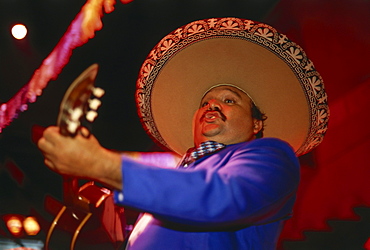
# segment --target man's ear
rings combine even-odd
[[[260,132],[263,127],[263,122],[260,120],[254,119],[253,124],[254,125],[253,128],[253,134],[255,135],[259,132]]]

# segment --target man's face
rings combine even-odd
[[[211,140],[226,144],[233,144],[250,140],[255,139],[255,136],[262,127],[262,122],[252,118],[251,107],[251,99],[242,91],[234,87],[224,85],[226,86],[219,86],[212,89],[205,95],[201,101],[200,107],[195,114],[193,120],[193,130],[194,142],[197,147],[203,141]]]

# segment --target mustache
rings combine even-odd
[[[202,114],[201,119],[204,119],[207,114],[210,113],[217,113],[220,118],[224,121],[227,119],[225,115],[219,110],[207,110]]]

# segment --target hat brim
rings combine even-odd
[[[143,65],[138,81],[137,97],[138,111],[145,129],[158,142],[173,151],[182,154],[189,148],[193,146],[192,125],[192,119],[195,112],[199,107],[200,101],[205,92],[213,86],[219,84],[232,84],[246,91],[259,108],[269,117],[265,122],[264,137],[276,137],[288,142],[298,155],[307,152],[320,142],[326,130],[328,111],[326,100],[320,101],[326,95],[321,78],[300,47],[283,37],[275,30],[267,25],[246,20],[233,18],[199,20],[181,28],[167,36],[155,47]],[[324,119],[319,120],[318,113],[326,115]],[[211,20],[215,25],[210,26]],[[310,83],[315,80],[315,85]]]

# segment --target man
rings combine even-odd
[[[252,117],[252,101],[245,93],[234,87],[225,85],[221,85],[212,89],[206,93],[201,102],[201,107],[197,112],[194,118],[194,144],[197,148],[203,142],[211,140],[226,144],[233,144],[248,141],[255,139],[256,135],[263,128],[262,120],[258,120]]]
[[[314,95],[308,84],[319,76],[300,49],[295,53],[290,53],[289,46],[295,45],[267,25],[235,18],[214,18],[194,22],[179,29],[165,37],[152,51],[143,65],[138,82],[137,94],[139,114],[147,131],[155,140],[179,155],[183,155],[181,161],[174,153],[116,153],[101,147],[94,136],[86,137],[78,135],[74,138],[61,136],[57,127],[47,128],[38,144],[44,154],[46,165],[59,173],[99,181],[114,189],[116,203],[145,212],[137,224],[128,242],[128,249],[274,249],[284,221],[291,215],[299,180],[299,165],[296,156],[306,152],[318,144],[326,128],[327,117],[323,116],[327,109],[322,81],[315,85],[317,90]],[[266,133],[270,138],[255,139],[264,127],[264,117],[255,115],[256,104],[267,112]],[[272,42],[286,49],[275,48],[281,57],[271,52]],[[312,115],[319,111],[321,120]]]

